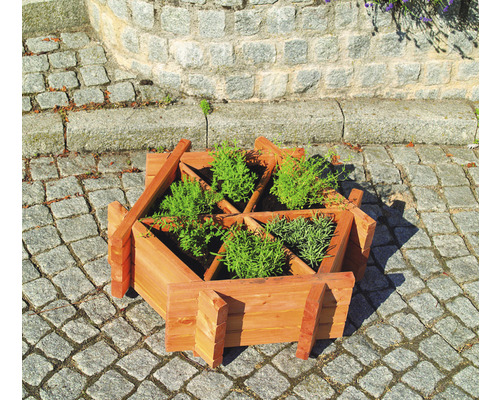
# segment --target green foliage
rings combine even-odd
[[[202,99],[200,103],[200,108],[201,108],[204,115],[207,116],[211,111],[211,106],[209,102],[206,99]]]
[[[215,225],[212,219],[208,219],[203,222],[199,220],[199,215],[210,213],[214,205],[223,198],[221,194],[211,191],[203,190],[200,184],[196,180],[185,177],[181,181],[172,183],[170,187],[172,194],[164,197],[159,206],[159,211],[155,212],[152,216],[156,224],[162,227],[168,227],[170,231],[177,235],[180,246],[183,250],[191,252],[196,256],[201,256],[207,253],[208,244],[212,238],[222,235],[222,231],[219,227]],[[160,218],[170,216],[175,217],[172,221],[166,222]]]
[[[312,219],[308,219],[301,217],[291,220],[277,216],[270,220],[266,225],[266,229],[276,237],[281,239],[293,252],[310,265],[313,269],[317,269],[323,259],[335,230],[335,225],[330,218],[316,214]]]
[[[241,225],[233,225],[226,233],[225,242],[226,252],[220,254],[221,260],[226,266],[230,272],[234,273],[236,277],[243,279],[274,276],[281,275],[286,264],[286,256],[283,249],[283,243],[280,239],[275,240],[260,234],[255,234],[247,230]]]
[[[215,146],[215,151],[210,153],[215,159],[210,163],[213,174],[212,179],[214,186],[219,183],[221,193],[233,201],[237,202],[249,199],[253,191],[257,177],[255,173],[251,172],[246,163],[245,158],[245,154],[235,144],[233,148],[226,143],[228,142],[224,142],[221,146]]]
[[[321,203],[324,201],[323,190],[330,188],[337,189],[339,178],[344,171],[337,172],[333,173],[323,174],[329,167],[315,159],[304,156],[298,159],[287,154],[275,173],[275,177],[274,184],[270,190],[270,193],[276,195],[281,203],[285,205],[290,209],[303,209],[314,204]]]

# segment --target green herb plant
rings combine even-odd
[[[229,272],[233,273],[235,277],[243,279],[250,278],[267,277],[281,275],[286,265],[286,255],[283,248],[283,242],[279,239],[274,239],[269,236],[249,231],[242,224],[236,224],[227,230],[225,236],[225,245],[226,251],[221,254],[212,253],[221,256],[221,262],[225,264]]]
[[[298,159],[286,154],[281,165],[277,167],[274,183],[270,190],[270,193],[276,195],[281,203],[287,206],[288,209],[302,209],[324,201],[323,191],[330,188],[337,189],[340,176],[346,171],[344,166],[340,171],[324,173],[328,168],[328,166],[311,157],[307,158],[305,155]],[[333,155],[329,153],[325,158],[330,160]]]
[[[211,170],[213,174],[212,181],[214,185],[220,184],[219,192],[236,202],[248,200],[253,192],[257,175],[250,170],[245,161],[245,153],[235,145],[231,148],[226,141],[220,146],[215,145],[215,150],[209,154],[215,158],[210,162]]]
[[[317,214],[310,219],[301,217],[291,220],[277,216],[267,222],[266,229],[276,237],[280,239],[296,254],[314,269],[317,270],[325,254],[335,230],[336,225],[328,217]]]
[[[201,186],[199,182],[191,178],[183,177],[182,181],[172,183],[171,187],[171,195],[167,195],[161,202],[159,206],[159,210],[152,215],[156,225],[162,228],[168,227],[169,231],[177,235],[181,249],[190,252],[196,256],[202,256],[208,253],[208,245],[211,239],[215,237],[222,236],[223,232],[222,228],[215,224],[212,218],[204,220],[200,219],[199,215],[211,213],[214,205],[223,198],[221,194],[210,190],[204,190]],[[162,217],[173,217],[168,221],[163,220]]]
[[[204,115],[207,116],[211,111],[211,106],[207,99],[202,99],[199,105]]]

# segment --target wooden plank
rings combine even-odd
[[[131,261],[129,256],[131,247],[126,245],[130,238],[132,226],[139,218],[144,216],[159,195],[164,193],[166,189],[174,179],[176,171],[181,155],[190,148],[191,142],[185,139],[181,139],[176,147],[153,180],[147,187],[131,209],[125,216],[122,222],[110,237],[108,242],[113,254],[121,254],[118,258],[126,261],[121,264],[114,263],[112,267],[115,277],[114,286],[112,280],[112,295],[119,298],[123,297],[130,284],[130,277]]]
[[[274,155],[277,163],[280,165],[285,155],[290,153],[280,148],[263,136],[260,136],[255,140],[254,147],[256,150],[267,151]],[[294,157],[296,158],[300,158],[304,156],[305,152],[303,148],[299,148]]]
[[[363,251],[354,243],[351,240],[348,244],[342,270],[345,271],[352,271],[354,275],[357,283],[363,278],[366,268],[370,252],[370,249]]]
[[[271,177],[277,162],[273,160],[273,161],[266,165],[266,169],[254,192],[248,202],[242,213],[249,213],[254,210],[256,205],[263,193]]]
[[[323,300],[325,292],[327,286],[323,283],[316,283],[312,285],[304,306],[303,315],[298,342],[296,353],[296,357],[305,360],[309,358],[309,355],[315,343],[317,331],[323,304]]]
[[[346,251],[351,229],[353,222],[353,214],[348,210],[346,210],[340,219],[339,223],[338,223],[329,245],[328,249],[319,267],[318,272],[323,273],[336,272],[340,272],[342,268],[344,257]]]
[[[198,309],[196,321],[195,338],[195,342],[194,351],[200,355],[212,369],[221,363],[224,347],[224,340],[226,329],[226,322],[228,314],[228,305],[214,290],[204,290],[199,292],[198,297]]]

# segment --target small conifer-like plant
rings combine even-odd
[[[221,254],[221,262],[225,264],[229,272],[233,273],[235,277],[243,279],[275,276],[283,274],[286,264],[286,255],[283,248],[283,242],[279,239],[274,239],[263,234],[251,232],[241,225],[236,224],[232,226],[225,234],[225,245],[226,251]]]
[[[309,219],[300,217],[290,220],[277,216],[267,222],[266,229],[276,237],[282,240],[286,246],[290,248],[294,253],[310,265],[313,269],[317,270],[323,259],[335,230],[336,225],[330,218],[318,214]]]
[[[338,180],[344,171],[335,172],[331,171],[325,174],[328,166],[312,157],[306,158],[305,155],[298,159],[286,154],[282,163],[277,167],[274,183],[269,193],[276,195],[279,201],[289,209],[303,209],[311,205],[322,203],[324,199],[323,191],[330,188],[336,189],[338,186]]]
[[[214,206],[218,201],[222,200],[222,195],[211,190],[204,190],[197,180],[184,176],[181,181],[172,183],[171,187],[171,194],[166,196],[161,202],[159,206],[159,210],[152,215],[156,225],[162,228],[168,227],[169,231],[177,235],[180,247],[196,256],[204,256],[208,251],[208,244],[212,238],[220,236],[224,233],[221,228],[215,224],[211,217],[203,221],[199,219],[200,214],[206,214],[211,213]],[[173,217],[170,221],[163,220],[162,217]]]
[[[244,201],[249,199],[253,191],[257,177],[255,173],[250,170],[245,161],[245,153],[235,145],[231,148],[226,141],[219,146],[215,145],[215,150],[209,154],[215,158],[210,163],[213,175],[212,180],[214,186],[219,185],[218,191],[232,200],[236,202]]]

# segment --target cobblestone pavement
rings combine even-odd
[[[295,359],[296,342],[226,349],[223,365],[212,371],[190,352],[166,353],[164,347],[164,322],[141,297],[117,299],[110,296],[110,268],[107,262],[106,206],[115,199],[130,208],[143,191],[146,152],[132,152],[46,156],[23,160],[23,235],[22,277],[23,281],[23,398],[51,400],[102,399],[316,399],[478,399],[478,305],[478,242],[478,151],[460,147],[405,145],[370,146],[358,153],[345,146],[335,146],[343,159],[350,155],[348,180],[342,183],[343,194],[347,196],[353,186],[365,190],[362,208],[378,222],[365,278],[355,287],[343,339],[318,341],[308,361]],[[312,152],[323,153],[326,147],[312,147]]]

